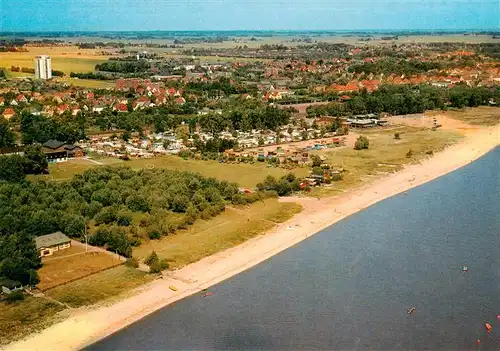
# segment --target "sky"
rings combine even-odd
[[[302,0],[117,0],[0,0],[0,32],[17,31],[103,31],[148,30],[352,30],[375,29],[477,29],[500,30],[500,0]]]

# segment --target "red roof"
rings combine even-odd
[[[115,109],[121,112],[126,112],[128,111],[128,107],[127,104],[118,103],[115,105]]]
[[[11,116],[15,115],[15,110],[11,108],[6,108],[3,113],[3,116],[7,116],[9,115]]]
[[[21,94],[17,96],[17,101],[21,101],[26,99],[24,95],[22,94]]]

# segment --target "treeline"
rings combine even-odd
[[[85,139],[85,125],[83,116],[78,116],[75,118],[69,113],[61,115],[57,118],[51,118],[40,115],[34,115],[28,112],[23,112],[21,115],[20,121],[22,141],[23,144],[31,144],[36,142],[43,143],[51,139],[69,143],[73,143],[78,140]]]
[[[387,75],[393,73],[400,75],[403,74],[410,75],[427,72],[434,69],[438,70],[443,68],[442,64],[438,62],[425,62],[418,60],[410,60],[402,59],[398,60],[394,59],[383,59],[373,63],[360,63],[354,64],[349,67],[349,72],[371,74],[378,74],[383,73]]]
[[[383,86],[377,91],[371,94],[365,92],[355,96],[343,104],[339,103],[332,103],[325,105],[308,106],[307,111],[308,117],[325,116],[325,115],[336,116],[356,115],[358,114],[387,112],[394,115],[420,113],[424,112],[425,110],[442,109],[448,106],[459,108],[466,107],[476,107],[482,105],[488,105],[490,98],[500,100],[500,88],[488,88],[484,87],[472,88],[465,86],[457,86],[450,89],[443,89],[435,87],[421,85],[423,86]]]
[[[13,67],[12,65],[10,70],[13,72],[21,72],[26,73],[35,74],[35,69],[31,68],[14,66]],[[64,76],[64,72],[56,70],[52,70],[52,76],[56,76],[60,77]]]
[[[17,182],[24,180],[27,174],[37,174],[48,173],[48,163],[44,154],[41,150],[40,146],[25,146],[23,155],[4,155],[0,156],[0,181]]]
[[[0,182],[0,276],[25,282],[37,280],[34,271],[39,265],[39,261],[35,260],[33,238],[42,235],[57,231],[61,231],[72,238],[81,239],[87,225],[90,244],[102,246],[130,258],[132,252],[132,247],[140,244],[143,240],[160,238],[192,224],[199,218],[207,219],[222,212],[228,202],[240,203],[257,201],[268,194],[262,193],[251,195],[240,194],[236,184],[203,177],[199,174],[157,169],[135,171],[127,167],[99,167],[75,176],[71,181],[55,182],[38,180],[30,182]],[[3,263],[11,258],[15,258],[14,262]]]
[[[2,116],[0,116],[0,148],[8,147],[12,147],[15,146],[16,141],[16,137],[15,134],[11,129],[9,122]]]
[[[99,73],[90,72],[84,73],[71,72],[70,75],[71,78],[87,79],[104,80],[112,80],[115,78],[114,77]]]
[[[111,60],[95,66],[95,70],[100,71],[110,72],[127,73],[141,73],[150,71],[151,67],[150,63],[142,60],[136,61],[119,61]]]

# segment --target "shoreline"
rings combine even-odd
[[[174,302],[214,285],[262,262],[343,219],[376,203],[440,177],[456,170],[474,161],[496,147],[500,144],[500,126],[479,129],[454,145],[417,164],[409,165],[400,171],[375,180],[358,189],[354,189],[338,196],[321,199],[302,197],[283,198],[280,200],[300,203],[305,209],[287,221],[278,225],[274,228],[237,246],[213,255],[175,271],[167,272],[162,280],[156,280],[136,290],[136,294],[107,305],[99,305],[76,311],[68,318],[50,327],[23,340],[6,345],[3,349],[8,350],[73,350],[83,348]],[[168,286],[175,286],[178,291],[172,291]]]

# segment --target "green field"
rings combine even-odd
[[[147,168],[164,168],[181,171],[197,172],[207,177],[213,177],[218,179],[237,183],[243,187],[253,188],[268,175],[279,177],[288,173],[285,169],[273,167],[268,167],[264,164],[229,164],[212,161],[185,160],[176,156],[164,156],[151,159],[136,159],[128,161],[122,161],[117,159],[101,158],[96,160],[106,165],[127,165],[134,169]],[[64,163],[52,164],[49,167],[50,174],[46,176],[29,177],[32,179],[38,177],[57,180],[66,180],[71,178],[74,174],[81,173],[85,170],[99,165],[83,159],[79,160],[75,159]],[[307,168],[297,168],[293,172],[299,176],[304,176],[308,173]]]
[[[203,258],[237,245],[274,227],[278,223],[284,222],[295,214],[301,211],[301,206],[295,203],[282,203],[275,199],[267,199],[247,206],[229,207],[221,214],[209,220],[198,220],[186,230],[179,230],[174,234],[158,240],[151,240],[134,249],[133,256],[143,260],[153,251],[169,262],[171,268],[178,268],[197,261]]]
[[[46,295],[51,297],[72,307],[79,307],[94,304],[100,301],[111,298],[124,293],[152,280],[152,276],[133,268],[129,268],[122,265],[81,279],[46,291]]]

